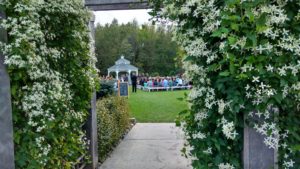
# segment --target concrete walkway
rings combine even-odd
[[[181,156],[181,150],[183,146],[183,133],[176,127],[174,123],[137,123],[132,129],[125,138],[116,149],[115,149],[110,158],[109,158],[101,165],[100,169],[190,169],[193,168],[189,166],[189,161],[185,158]]]

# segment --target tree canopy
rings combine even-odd
[[[96,27],[96,54],[98,61],[97,65],[102,75],[107,75],[107,68],[113,65],[116,60],[120,58],[121,55],[124,55],[126,59],[130,60],[132,64],[139,68],[140,72],[152,75],[173,75],[180,72],[180,64],[179,59],[182,52],[180,50],[177,44],[172,41],[172,37],[170,27],[163,25],[152,25],[148,24],[140,25],[134,20],[126,24],[119,24],[115,18],[110,24],[102,25],[98,24]]]

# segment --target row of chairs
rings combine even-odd
[[[165,87],[151,86],[153,87],[148,86],[144,86],[138,85],[137,88],[142,90],[150,92],[153,91],[169,91],[178,90],[187,89],[191,89],[192,87],[191,85],[185,86],[179,86]]]

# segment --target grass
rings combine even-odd
[[[136,118],[138,122],[174,122],[176,117],[179,113],[187,108],[187,102],[178,100],[177,98],[183,98],[185,93],[189,91],[172,91],[150,92],[145,92],[138,89],[137,93],[130,93],[129,98],[130,116]]]

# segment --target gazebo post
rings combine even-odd
[[[130,85],[131,83],[131,70],[128,70],[129,76],[128,77],[128,81]]]
[[[119,72],[120,71],[116,71],[116,79],[119,80],[119,76],[118,78],[119,74],[118,76]]]

